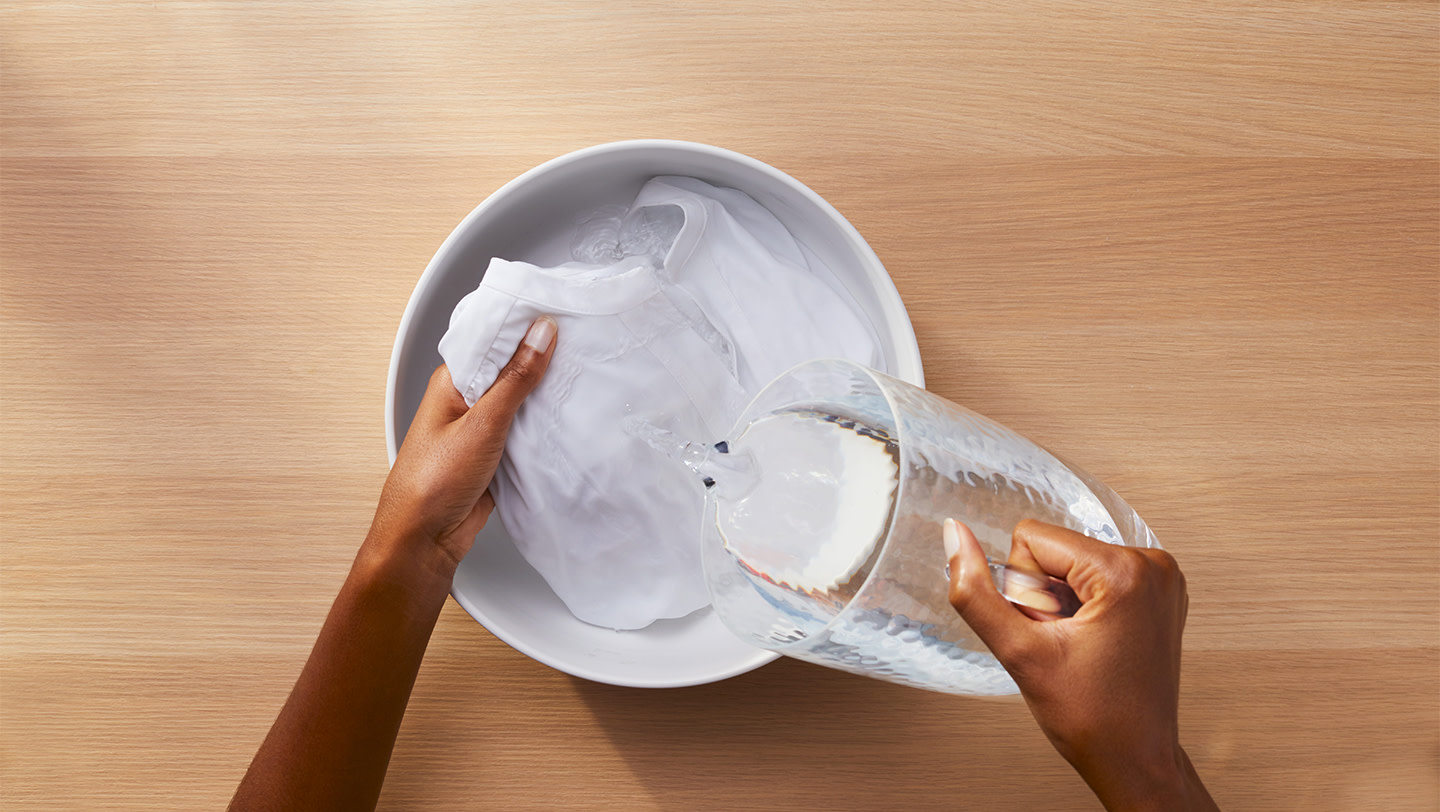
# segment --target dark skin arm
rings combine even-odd
[[[300,677],[239,786],[229,808],[233,810],[372,810],[376,805],[398,730],[423,656],[458,565],[495,506],[488,489],[516,410],[541,379],[554,350],[554,321],[543,318],[534,323],[518,350],[486,394],[468,409],[443,366],[435,372],[384,487],[371,528],[334,603]]]
[[[1172,556],[1162,550],[1112,546],[1057,526],[1026,519],[1014,530],[1009,563],[1028,570],[1039,569],[1067,581],[1084,603],[1072,618],[1057,618],[1010,604],[996,591],[981,547],[967,526],[947,521],[945,531],[952,562],[950,601],[1012,675],[1040,727],[1111,812],[1149,810],[1172,812],[1219,812],[1180,743],[1178,727],[1181,639],[1188,608],[1185,580]]]
[[[436,371],[384,487],[374,521],[295,686],[236,791],[230,810],[373,810],[418,669],[458,565],[495,506],[487,490],[516,410],[543,376],[554,348],[554,322],[541,318],[486,395],[468,409],[443,366]],[[1065,578],[1085,603],[1073,618],[1059,620],[1012,606],[995,591],[982,550],[967,527],[946,524],[952,563],[951,602],[1015,678],[1040,727],[1110,810],[1217,810],[1178,741],[1179,646],[1188,604],[1183,577],[1168,553],[1113,547],[1057,527],[1024,521],[1016,528],[1010,563]]]

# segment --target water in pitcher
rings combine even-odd
[[[787,411],[757,419],[727,445],[728,455],[713,454],[700,468],[718,483],[713,493],[715,527],[725,551],[758,588],[773,598],[784,615],[802,622],[790,635],[816,633],[854,596],[870,573],[874,558],[892,515],[898,482],[899,450],[892,437],[856,421],[816,411]],[[725,488],[727,478],[734,475],[734,459],[741,460],[754,484],[744,490]],[[710,470],[717,463],[730,466],[730,470]]]
[[[898,449],[893,438],[856,421],[816,411],[783,411],[752,422],[735,439],[708,445],[684,441],[645,422],[632,422],[627,428],[702,477],[716,509],[714,521],[724,549],[742,571],[789,609],[787,613],[812,619],[805,631],[817,631],[863,584],[892,514],[898,482]]]
[[[1103,540],[1119,542],[1122,538],[1104,502],[1061,461],[1015,435],[989,434],[979,425],[962,436],[948,433],[932,436],[911,426],[904,460],[895,438],[866,421],[819,410],[794,407],[758,416],[725,442],[705,445],[657,435],[646,439],[706,479],[705,557],[714,605],[728,626],[747,641],[785,654],[902,683],[965,694],[1012,694],[1015,684],[949,605],[939,524],[949,515],[967,522],[993,560],[1004,561],[1015,524],[1027,517],[1071,527]],[[904,479],[904,510],[899,504]]]
[[[815,410],[794,410],[760,417],[724,446],[726,454],[713,453],[699,462],[698,471],[714,480],[706,515],[721,549],[708,549],[707,555],[725,559],[711,570],[726,573],[732,582],[712,595],[729,626],[750,635],[752,642],[806,659],[849,661],[882,677],[911,684],[964,686],[968,693],[1012,693],[1013,682],[991,657],[941,633],[944,623],[916,607],[909,589],[891,590],[882,605],[854,600],[870,580],[894,520],[900,477],[900,453],[894,437],[862,421]],[[943,556],[937,555],[925,575],[944,600]],[[728,490],[724,483],[737,473],[753,482],[746,489]],[[891,584],[883,577],[868,590],[885,592]]]

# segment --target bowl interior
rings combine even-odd
[[[877,330],[886,372],[923,386],[918,348],[905,309],[884,267],[853,227],[813,192],[777,170],[738,154],[696,143],[644,141],[602,145],[560,157],[526,173],[493,194],[463,221],[440,248],[419,281],[401,323],[392,357],[386,407],[387,441],[391,461],[419,405],[431,373],[441,362],[437,347],[456,303],[477,286],[492,256],[548,266],[567,261],[575,224],[605,204],[629,205],[644,183],[656,175],[684,175],[745,192],[775,214],[800,241],[826,262]],[[516,549],[499,521],[490,521],[457,572],[452,593],[458,602],[491,632],[521,652],[567,673],[601,682],[648,687],[669,687],[710,682],[748,671],[777,656],[738,641],[708,608],[685,618],[658,622],[640,631],[615,632],[577,621]]]

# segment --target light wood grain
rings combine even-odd
[[[628,137],[682,137],[747,152],[807,182],[853,221],[889,268],[916,326],[930,386],[1081,462],[1128,497],[1180,560],[1192,588],[1182,706],[1185,742],[1222,806],[1240,810],[1433,810],[1440,806],[1440,79],[1440,10],[1435,3],[1300,2],[1282,4],[990,3],[678,4],[10,3],[0,10],[0,806],[8,810],[221,808],[292,683],[367,524],[386,469],[381,402],[393,331],[420,270],[448,231],[487,194],[532,165],[577,147]],[[388,809],[989,809],[1098,809],[1019,705],[946,698],[785,661],[718,685],[654,692],[589,684],[542,667],[499,643],[453,604],[443,614],[403,726],[381,806]]]

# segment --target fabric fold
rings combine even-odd
[[[634,629],[694,612],[709,603],[698,553],[703,487],[696,477],[625,428],[636,419],[692,441],[715,442],[765,383],[793,365],[819,357],[841,357],[875,367],[879,354],[872,327],[842,292],[843,286],[771,213],[742,193],[689,178],[661,177],[648,182],[625,212],[604,212],[583,222],[585,233],[605,239],[603,250],[577,243],[575,255],[614,262],[577,261],[547,268],[516,260],[492,259],[479,287],[458,304],[438,348],[462,396],[473,406],[514,352],[531,320],[545,313],[556,319],[559,335],[549,371],[517,414],[491,488],[501,520],[519,550],[578,619],[614,629]],[[622,246],[644,255],[616,257]],[[680,219],[655,207],[673,207],[683,213]]]

